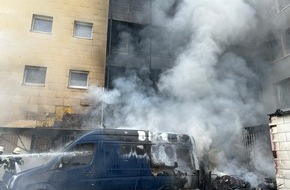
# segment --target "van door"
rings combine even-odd
[[[102,190],[131,190],[148,189],[147,186],[149,185],[146,183],[150,181],[147,179],[150,174],[150,164],[148,159],[143,149],[144,149],[142,144],[142,154],[136,151],[137,144],[121,143],[106,142],[100,148],[100,154],[104,155],[102,174],[101,173],[102,179],[98,181]]]
[[[96,175],[97,175],[95,166],[94,161],[95,153],[97,148],[95,143],[87,142],[89,143],[81,143],[74,146],[69,150],[70,154],[63,156],[62,159],[61,164],[63,165],[61,169],[63,173],[63,174],[67,176],[66,184],[64,188],[61,189],[72,190],[92,190],[96,189]]]

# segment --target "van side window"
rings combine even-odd
[[[149,150],[149,145],[143,144],[123,144],[122,146],[121,144],[119,151],[119,155],[129,155],[136,154],[138,156],[145,156],[147,154],[148,156]]]
[[[86,165],[90,164],[93,157],[94,147],[94,143],[85,143],[83,144],[79,144],[73,147],[70,151],[70,152],[74,152],[74,154],[70,161],[71,162],[67,165],[73,166],[82,165]]]
[[[119,150],[121,154],[122,155],[126,154],[130,154],[131,151],[132,153],[132,149],[130,144],[125,144],[120,146],[120,150]]]
[[[137,145],[136,148],[136,153],[137,155],[141,155],[141,156],[146,154],[146,151],[149,152],[148,149],[148,145]]]
[[[150,146],[146,144],[134,144],[124,143],[120,144],[112,143],[105,143],[104,146],[104,164],[106,168],[108,173],[110,173],[110,175],[126,175],[135,176],[140,175],[140,172],[146,173],[147,172],[149,167],[150,167],[149,158],[150,150]]]

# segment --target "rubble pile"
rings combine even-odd
[[[250,190],[254,190],[254,188],[251,188],[251,187],[250,183],[243,180],[239,178],[234,176],[224,175],[225,176],[220,176],[216,177],[216,178],[213,183],[213,186],[215,190]]]
[[[269,178],[265,178],[265,180],[263,184],[260,184],[256,187],[251,187],[251,184],[248,182],[238,177],[234,176],[224,175],[225,176],[220,176],[216,177],[213,183],[213,186],[214,190],[277,190],[277,186],[274,179]]]
[[[265,177],[264,182],[265,183],[258,185],[257,190],[277,190],[277,187],[276,180],[275,180],[271,178],[266,178]]]

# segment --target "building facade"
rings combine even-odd
[[[270,40],[271,55],[273,72],[272,76],[273,80],[273,86],[276,98],[276,107],[277,111],[270,115],[270,120],[269,124],[270,128],[270,133],[272,150],[275,164],[277,185],[277,189],[290,189],[290,175],[289,171],[290,165],[289,166],[290,160],[289,154],[290,146],[290,129],[289,120],[290,116],[289,112],[290,104],[290,2],[286,0],[275,0],[276,10],[276,15],[273,20],[273,23],[275,27],[275,32]]]
[[[281,109],[290,108],[290,55],[290,21],[290,2],[285,0],[275,0],[277,13],[273,21],[276,28],[275,34],[272,37],[270,41],[272,65],[273,69],[273,83],[274,91],[276,95],[276,109]]]
[[[17,129],[44,127],[61,127],[65,118],[83,113],[88,109],[89,105],[84,98],[89,86],[104,86],[104,76],[106,55],[108,12],[108,0],[62,1],[49,0],[39,1],[33,0],[23,1],[15,0],[17,1],[0,0],[0,61],[2,67],[0,73],[0,105],[1,109],[0,120],[0,125],[2,129],[19,128]],[[7,148],[9,144],[18,145],[23,148],[23,144],[29,147],[31,132],[18,130],[23,132],[21,134],[13,132],[9,137],[11,143],[3,143]],[[25,135],[22,139],[29,139],[22,143],[21,136]],[[5,134],[0,135],[6,135],[9,131],[5,130]]]
[[[290,111],[288,110],[283,111],[278,109],[275,113],[271,114],[270,115],[270,131],[272,150],[274,158],[276,172],[277,188],[282,190],[290,189],[290,171],[289,173],[290,165]]]
[[[129,76],[133,72],[139,76],[144,82],[148,82],[154,85],[158,81],[160,73],[164,70],[171,67],[173,64],[173,60],[174,54],[171,48],[165,43],[167,38],[170,36],[170,30],[155,22],[154,0],[110,0],[109,11],[107,50],[107,56],[105,87],[109,88],[113,88],[113,80],[121,76]]]

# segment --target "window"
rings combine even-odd
[[[87,39],[92,39],[93,24],[91,23],[89,23],[76,21],[74,23],[74,37],[86,38]]]
[[[271,57],[272,61],[274,61],[282,57],[283,57],[283,51],[282,44],[280,38],[274,38],[276,39],[272,39],[269,43],[271,53]]]
[[[278,83],[277,82],[276,88],[278,104],[278,106],[282,108],[282,109],[285,108],[289,108],[290,106],[290,78],[289,78],[287,79],[286,79]]]
[[[288,28],[284,33],[284,37],[285,43],[286,53],[289,54],[290,52],[290,28]]]
[[[69,87],[72,88],[80,88],[87,89],[88,87],[88,76],[89,72],[85,71],[82,71],[70,70],[69,81]]]
[[[278,0],[279,8],[280,11],[288,6],[289,6],[290,3],[289,0]]]
[[[140,144],[141,145],[133,144],[122,144],[124,145],[120,145],[120,147],[119,152],[118,150],[119,155],[123,156],[125,155],[129,156],[133,154],[135,154],[139,156],[146,156],[144,155],[148,154],[149,150],[148,145],[146,145]]]
[[[188,165],[191,165],[191,160],[190,147],[188,147],[184,146],[184,147],[181,146],[176,149],[177,160],[180,160],[178,161],[183,162]]]
[[[130,173],[130,175],[138,175],[138,172],[142,172],[142,170],[146,170],[144,166],[148,165],[149,167],[149,157],[148,157],[150,150],[150,148],[148,144],[121,144],[105,143],[104,146],[104,164],[108,170],[108,172],[112,172],[111,175],[119,174],[123,171],[125,167],[126,171]]]
[[[23,84],[28,85],[37,85],[44,86],[45,82],[46,72],[46,67],[27,66],[26,66],[25,67],[24,75]]]
[[[117,21],[113,21],[112,30],[111,28],[112,36],[111,41],[112,51],[120,53],[146,53],[146,54],[150,52],[150,41],[146,36],[146,34],[150,31],[145,31],[143,27],[141,25],[128,23]]]
[[[50,33],[51,33],[52,29],[52,27],[53,17],[37,15],[33,15],[32,26],[31,31],[39,32]]]
[[[169,167],[173,167],[175,165],[176,159],[176,151],[175,153],[176,147],[173,147],[173,145],[169,145],[159,144],[157,145],[152,145],[151,148],[151,157],[153,165],[164,165]]]
[[[61,164],[64,164],[63,167],[67,167],[83,165],[89,165],[91,162],[94,154],[94,143],[85,143],[83,144],[79,144],[73,147],[69,152],[70,152],[74,155],[65,155],[63,160],[67,159],[66,160],[66,161]]]
[[[150,20],[150,9],[151,11],[150,2],[152,1],[136,0],[113,0],[112,3],[111,9],[112,15],[116,20],[122,20],[130,22],[137,23],[149,24]]]
[[[2,147],[3,145],[4,149],[4,153],[10,154],[15,148],[15,144],[16,146],[18,141],[18,136],[16,134],[12,133],[2,133],[0,136],[0,143]]]

